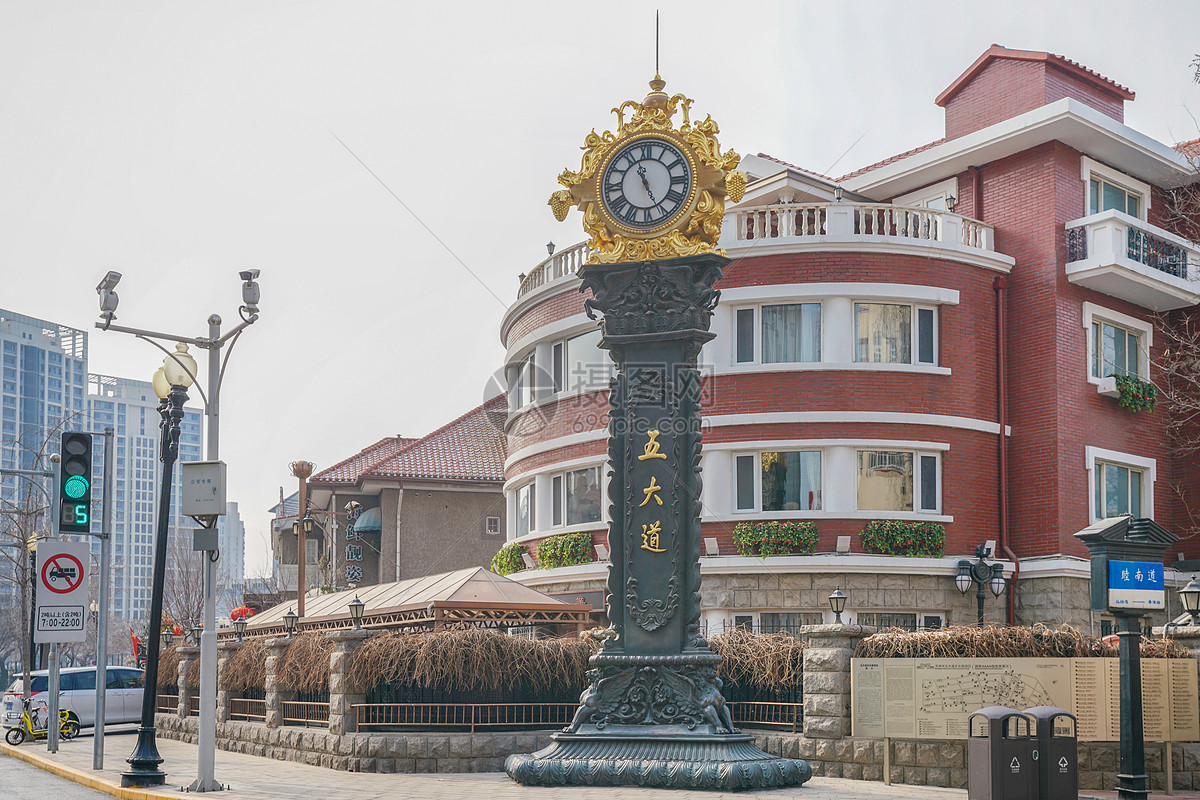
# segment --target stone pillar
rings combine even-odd
[[[800,631],[809,640],[803,656],[804,734],[807,738],[838,739],[851,735],[850,704],[850,661],[855,646],[859,640],[876,632],[876,628],[856,625],[829,624],[805,626]]]
[[[338,736],[356,731],[356,713],[353,708],[355,704],[365,702],[365,693],[351,680],[351,671],[353,666],[355,652],[359,645],[373,634],[369,631],[362,629],[347,629],[333,632],[327,635],[334,643],[334,649],[330,656],[329,693],[329,733]]]
[[[277,728],[282,726],[282,718],[281,693],[276,681],[277,666],[286,649],[291,644],[291,638],[281,637],[268,642],[268,654],[265,664],[265,721],[268,728]]]
[[[178,717],[185,718],[190,715],[190,699],[196,692],[195,687],[188,687],[187,674],[191,666],[199,656],[199,648],[194,646],[179,646],[177,650],[179,657],[177,668],[177,693],[178,697],[177,712]]]
[[[226,686],[224,680],[226,665],[235,654],[238,648],[243,642],[235,641],[218,642],[218,676],[217,709],[216,719],[218,723],[228,722],[229,718],[229,708],[230,692]]]

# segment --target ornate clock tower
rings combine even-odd
[[[610,387],[609,456],[610,564],[606,604],[612,627],[599,653],[591,658],[590,681],[571,724],[542,752],[510,755],[505,768],[514,781],[533,785],[633,785],[730,790],[778,787],[802,784],[812,773],[805,761],[772,757],[755,747],[753,736],[735,730],[716,675],[720,660],[700,633],[700,376],[696,363],[720,294],[714,287],[728,261],[717,247],[727,197],[740,201],[746,184],[737,153],[720,151],[717,125],[710,117],[693,125],[688,97],[663,93],[665,82],[656,75],[644,102],[627,101],[616,108],[618,132],[586,135],[580,171],[564,170],[549,204],[559,221],[577,204],[590,239],[591,257],[579,272],[589,318],[601,312],[602,347],[609,351],[618,371]]]

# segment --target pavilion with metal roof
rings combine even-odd
[[[593,626],[593,608],[589,603],[569,604],[480,567],[471,567],[450,572],[307,597],[305,616],[296,624],[296,631],[348,629],[354,626],[349,607],[356,595],[365,606],[361,622],[363,628],[386,630],[440,630],[450,627],[523,628],[531,626],[553,626],[558,633],[569,633],[571,628],[581,631]],[[286,635],[285,616],[296,611],[297,602],[293,599],[250,617],[245,634],[249,637]],[[221,631],[223,640],[231,638],[232,632]]]

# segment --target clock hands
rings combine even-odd
[[[637,172],[648,196],[651,201],[657,203],[646,176],[646,168],[642,165],[638,165]]]

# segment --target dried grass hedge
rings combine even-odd
[[[751,686],[763,689],[797,686],[801,684],[803,676],[803,651],[807,642],[785,632],[765,634],[756,634],[744,628],[735,627],[708,640],[712,650],[722,656],[723,660],[719,668],[719,674],[724,681],[741,686]]]
[[[253,638],[243,642],[226,662],[219,678],[219,683],[223,688],[236,691],[250,689],[265,690],[266,678],[266,659],[268,655],[267,638]]]
[[[277,682],[280,688],[289,691],[308,692],[329,689],[330,657],[334,648],[334,642],[321,632],[310,631],[296,635],[280,657],[277,667]]]
[[[170,646],[160,652],[157,679],[157,686],[159,690],[168,689],[176,690],[178,678],[178,666],[180,659],[177,646]],[[173,691],[163,693],[174,695]]]
[[[368,639],[356,651],[351,674],[352,681],[367,691],[384,684],[412,684],[449,690],[496,689],[527,686],[539,689],[586,686],[587,659],[599,648],[595,640],[572,637],[533,640],[509,636],[488,629],[469,628],[458,630],[416,633],[384,633]]]
[[[860,658],[1015,658],[1038,657],[1061,658],[1096,657],[1116,657],[1118,653],[1116,646],[1066,624],[1052,628],[1039,623],[1031,627],[1017,626],[951,626],[941,629],[913,632],[900,629],[889,629],[865,638],[858,643],[853,656]],[[1190,658],[1191,654],[1173,640],[1150,639],[1142,641],[1141,656],[1149,658]]]

